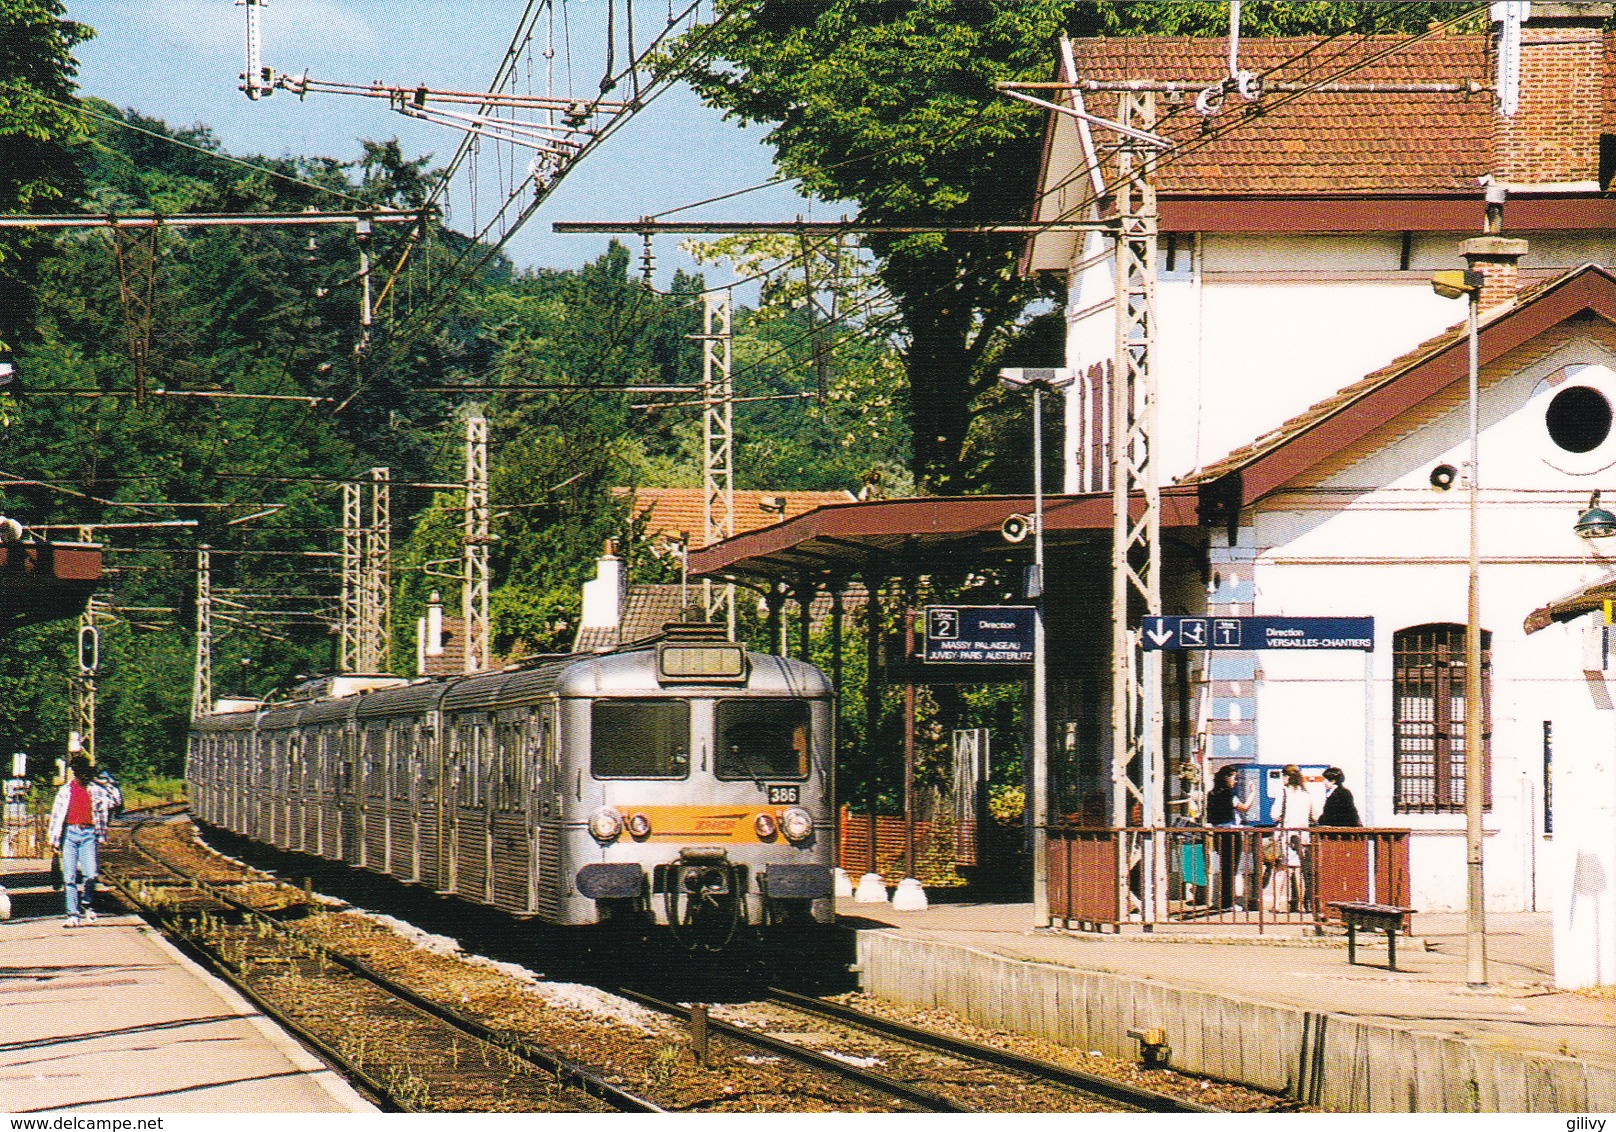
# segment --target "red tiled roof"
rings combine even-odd
[[[630,584],[624,598],[619,627],[579,627],[573,646],[573,652],[592,652],[612,649],[646,640],[661,633],[667,623],[683,620],[682,592],[685,588],[677,584]],[[700,602],[700,587],[692,587],[686,592],[690,598]]]
[[[1324,41],[1308,38],[1246,38],[1240,43],[1240,66],[1263,76],[1270,89],[1256,105],[1230,94],[1219,114],[1207,120],[1195,114],[1192,96],[1158,94],[1156,130],[1178,145],[1158,166],[1156,187],[1163,195],[1410,194],[1478,194],[1477,178],[1488,173],[1514,183],[1590,181],[1598,177],[1599,134],[1616,118],[1616,46],[1596,28],[1547,26],[1526,28],[1519,112],[1510,120],[1496,114],[1491,92],[1495,67],[1489,35],[1343,37]],[[1224,38],[1126,37],[1071,41],[1079,81],[1115,82],[1144,78],[1202,86],[1225,78],[1229,64]],[[1276,84],[1321,82],[1339,77],[1339,82],[1364,85],[1475,84],[1477,93],[1311,92],[1296,97],[1275,90]],[[1092,90],[1084,94],[1088,112],[1109,118],[1116,114],[1116,94]],[[1102,149],[1112,141],[1103,128],[1094,131]]]
[[[641,488],[633,491],[636,514],[649,513],[646,536],[652,540],[662,536],[680,537],[688,534],[692,549],[705,545],[704,494],[700,488]],[[735,533],[740,534],[776,523],[825,505],[851,502],[854,497],[848,492],[818,491],[777,491],[735,490],[734,495]],[[785,502],[784,512],[765,511],[760,504],[771,504],[782,497]],[[613,489],[615,494],[628,495],[628,489]]]

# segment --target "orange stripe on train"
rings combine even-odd
[[[766,813],[778,820],[781,808],[763,805],[756,808],[683,806],[661,806],[639,807],[620,805],[616,808],[626,821],[632,814],[644,814],[651,822],[651,833],[643,840],[652,842],[696,838],[761,844],[765,840],[758,837],[753,823],[758,814]],[[767,844],[782,840],[778,833],[767,839]]]

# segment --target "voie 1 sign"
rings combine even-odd
[[[1035,608],[1030,606],[934,606],[925,608],[923,660],[929,663],[1030,663],[1034,660]]]
[[[1290,649],[1306,651],[1347,650],[1374,651],[1374,619],[1370,617],[1313,617],[1267,616],[1224,617],[1210,616],[1161,616],[1145,618],[1142,626],[1143,646],[1146,650],[1180,651],[1187,650],[1270,650]]]

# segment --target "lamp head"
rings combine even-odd
[[[1453,269],[1434,272],[1432,278],[1432,286],[1435,293],[1444,298],[1453,299],[1461,298],[1480,293],[1484,282],[1482,273],[1470,270]]]
[[[1070,368],[1028,368],[1015,367],[1000,369],[1000,384],[1009,389],[1031,389],[1046,392],[1062,389],[1072,384],[1075,379],[1075,374]]]
[[[1606,538],[1616,534],[1616,515],[1599,505],[1599,490],[1594,490],[1587,509],[1582,512],[1574,525],[1574,529],[1579,536],[1586,539]]]

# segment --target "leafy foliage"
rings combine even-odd
[[[66,6],[59,0],[9,0],[0,7],[0,213],[44,212],[77,195],[81,180],[76,158],[85,133],[72,107],[76,66],[71,50],[94,34],[89,27],[63,18]],[[0,354],[30,332],[33,308],[32,287],[38,262],[48,243],[39,237],[9,231],[0,236]]]

